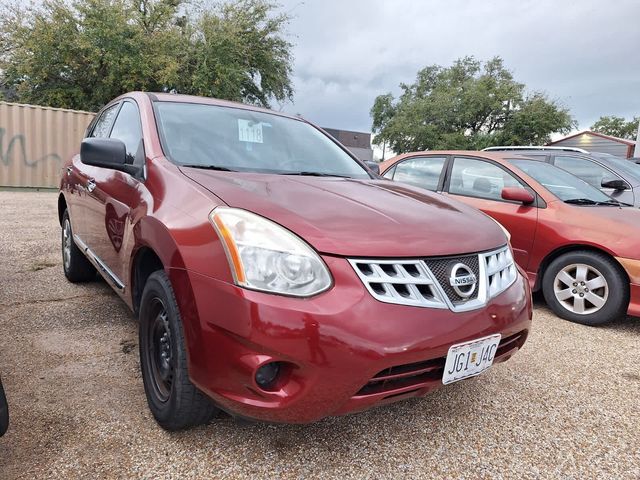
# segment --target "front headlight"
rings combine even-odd
[[[247,288],[275,293],[304,297],[314,295],[328,289],[333,282],[327,267],[314,250],[301,239],[281,226],[265,218],[245,210],[227,207],[218,207],[210,213],[210,219],[224,246],[236,284]]]

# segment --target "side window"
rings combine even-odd
[[[455,158],[454,160],[449,188],[449,192],[453,194],[503,201],[501,195],[502,189],[506,187],[525,187],[522,183],[505,170],[491,163],[479,159],[461,158]]]
[[[141,125],[137,106],[133,102],[125,101],[115,121],[110,137],[121,140],[125,144],[128,158],[128,163],[132,163],[139,145],[142,135]]]
[[[555,156],[555,166],[563,169],[576,176],[593,186],[600,189],[603,180],[617,179],[621,178],[607,169],[587,159],[578,157],[566,156]]]
[[[383,177],[387,179],[392,180],[395,172],[396,167],[394,164],[394,166],[387,170],[383,175]]]
[[[103,111],[100,117],[96,122],[92,131],[90,135],[92,137],[105,138],[109,136],[109,132],[115,116],[117,112],[118,103]]]
[[[419,187],[431,190],[436,192],[446,157],[419,157],[417,158],[411,158],[400,163],[395,168],[395,174],[393,178],[395,181],[407,183]]]

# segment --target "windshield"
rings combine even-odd
[[[302,121],[277,115],[236,108],[201,104],[162,102],[156,102],[156,108],[159,128],[165,153],[174,162],[180,165],[234,171],[291,174],[340,176],[358,178],[371,178],[365,169],[325,135],[312,126]]]
[[[608,154],[602,153],[592,153],[592,155],[602,160],[604,164],[621,171],[621,173],[633,176],[635,179],[640,178],[640,165],[628,160]]]
[[[583,200],[598,203],[602,202],[607,203],[613,201],[610,197],[580,179],[561,169],[549,164],[533,160],[519,159],[511,159],[510,162],[531,177],[540,183],[549,191],[560,199],[566,202],[571,202],[577,200]]]

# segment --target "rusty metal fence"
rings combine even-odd
[[[63,160],[76,153],[85,130],[95,114],[87,112],[4,102],[0,101],[0,186],[21,187],[58,187],[60,171]]]

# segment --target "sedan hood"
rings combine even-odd
[[[291,176],[267,174],[211,171],[181,167],[184,174],[210,191],[230,206],[244,209],[263,216],[287,228],[305,240],[321,253],[355,257],[413,257],[450,255],[490,250],[506,244],[504,233],[489,217],[470,207],[424,190],[384,180],[360,180],[330,177]]]

